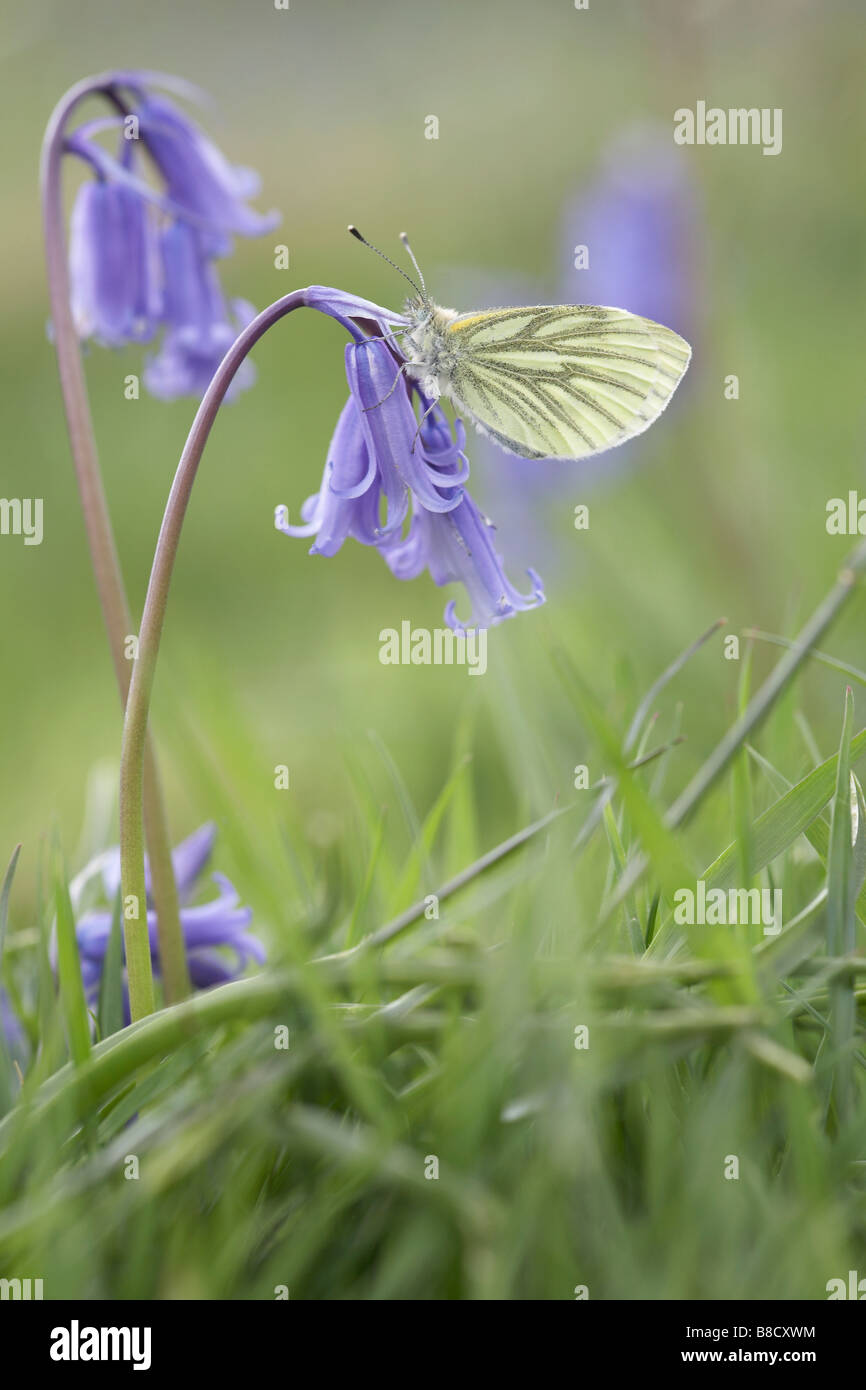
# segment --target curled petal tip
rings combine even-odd
[[[542,579],[534,568],[527,568],[527,574],[533,586],[533,593],[539,603],[545,602],[545,593]]]

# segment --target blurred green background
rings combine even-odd
[[[426,578],[400,585],[377,555],[350,543],[329,562],[273,531],[273,506],[286,502],[295,521],[301,501],[317,487],[344,390],[341,329],[314,314],[287,319],[256,350],[259,384],[220,414],[194,494],[174,583],[154,708],[176,836],[209,818],[208,777],[229,785],[250,834],[269,834],[283,813],[272,767],[289,764],[294,812],[312,837],[331,837],[351,811],[349,763],[379,735],[423,812],[439,792],[461,720],[472,720],[475,792],[485,845],[566,794],[585,747],[549,659],[552,647],[564,646],[606,704],[644,690],[669,660],[716,617],[785,632],[821,598],[850,543],[825,533],[825,502],[863,484],[862,271],[866,213],[859,170],[866,136],[862,83],[866,30],[855,3],[712,3],[554,3],[293,3],[285,13],[266,3],[51,3],[35,8],[3,2],[2,48],[3,232],[0,376],[3,423],[3,496],[45,498],[45,540],[39,548],[0,538],[2,800],[0,856],[23,839],[18,905],[32,885],[38,838],[55,817],[73,859],[84,825],[88,779],[117,760],[121,721],[76,497],[47,322],[36,172],[42,131],[55,101],[78,78],[110,66],[162,69],[201,84],[217,104],[200,118],[230,159],[261,171],[260,208],[283,212],[277,235],[239,245],[222,272],[226,289],[261,306],[298,285],[331,283],[397,308],[403,296],[397,275],[345,235],[349,220],[392,254],[407,229],[435,298],[458,278],[556,283],[562,206],[597,178],[604,153],[623,131],[645,123],[665,132],[701,213],[690,282],[699,337],[683,400],[608,472],[559,463],[556,481],[523,482],[508,512],[541,539],[533,561],[546,581],[548,604],[490,632],[488,674],[380,666],[378,633],[385,626],[438,626],[447,597]],[[92,349],[86,365],[101,458],[132,605],[140,611],[158,523],[196,402],[125,401],[123,376],[141,370],[142,354]],[[670,772],[678,783],[703,759],[733,715],[738,670],[714,644],[688,670],[681,685],[687,737]],[[775,159],[754,148],[675,148],[672,113],[696,103],[784,108],[784,149]],[[809,676],[808,699],[825,755],[837,742],[841,681],[822,672]],[[835,636],[834,650],[864,666],[861,602]],[[504,486],[487,451],[473,471],[472,491],[491,511]],[[290,270],[273,268],[276,242],[290,246]],[[572,527],[578,502],[590,505],[589,531]],[[740,400],[724,399],[726,374],[739,375]],[[517,721],[525,733],[516,745],[496,735]],[[427,115],[439,117],[440,139],[424,139]],[[581,272],[574,271],[570,298],[583,299]]]

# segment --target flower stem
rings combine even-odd
[[[120,777],[120,840],[122,892],[124,901],[144,899],[144,850],[142,808],[142,794],[148,719],[152,688],[173,569],[187,507],[203,451],[217,413],[234,376],[256,342],[276,322],[297,308],[305,307],[307,291],[301,289],[285,296],[260,313],[239,335],[217,369],[200,404],[181,456],[164,513],[147,591],[139,633],[138,656],[134,663],[124,719]],[[147,1012],[147,979],[134,973],[131,960],[128,967],[131,1018],[133,1022]]]
[[[79,103],[91,95],[101,95],[123,112],[125,108],[110,74],[86,79],[70,89],[55,109],[48,124],[43,147],[41,179],[46,261],[53,333],[69,437],[94,572],[122,703],[126,703],[130,682],[130,664],[124,651],[133,629],[101,477],[87,393],[80,344],[72,316],[62,200],[62,160],[68,120]],[[157,917],[161,972],[168,1002],[176,1002],[188,996],[190,988],[171,853],[171,844],[154,755],[149,740],[143,750],[143,797],[153,896]],[[145,907],[138,920],[124,921],[129,974],[136,973],[139,1014],[153,1010],[153,981]]]

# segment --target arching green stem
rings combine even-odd
[[[75,109],[88,97],[101,96],[122,113],[126,109],[112,73],[86,79],[70,89],[53,112],[44,138],[41,179],[46,261],[53,333],[68,430],[92,563],[122,703],[126,701],[130,683],[130,663],[126,655],[127,638],[134,633],[103,487],[89,406],[80,345],[72,315],[62,195],[62,161],[68,123]],[[153,751],[148,741],[143,747],[143,810],[150,864],[152,897],[157,915],[161,971],[167,999],[174,1003],[189,995],[189,982],[167,824]],[[138,969],[139,1008],[148,1013],[153,1007],[152,973],[149,948],[139,954]]]
[[[120,836],[122,892],[126,904],[143,904],[145,899],[142,794],[148,719],[153,681],[173,569],[185,515],[202,454],[217,412],[235,375],[254,344],[276,322],[295,309],[306,306],[306,290],[298,290],[282,298],[263,311],[243,330],[220,364],[199,407],[178,465],[159,535],[139,632],[138,656],[134,663],[125,714],[121,760],[120,789]],[[150,1011],[152,1003],[148,988],[149,962],[146,921],[140,917],[125,922],[131,1016],[134,1021]]]

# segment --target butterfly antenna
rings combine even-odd
[[[365,238],[353,224],[349,224],[348,229],[349,233],[394,268],[412,287],[422,298],[427,299],[426,288],[422,289],[403,269],[388,256]]]
[[[419,277],[425,298],[427,297],[426,285],[423,274],[416,258],[413,252],[406,233],[403,232],[398,235],[406,250]]]

